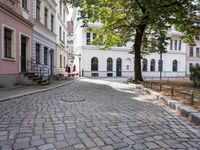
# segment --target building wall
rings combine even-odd
[[[200,66],[200,53],[198,57],[196,51],[197,53],[197,48],[199,48],[199,54],[200,52],[200,40],[196,40],[196,45],[191,47],[193,47],[193,56],[190,56],[190,47],[192,46],[188,45],[187,46],[187,64],[186,68],[187,72],[187,75],[190,75],[190,64],[192,64],[192,66],[195,66],[199,64]]]
[[[4,77],[10,78],[14,78],[6,81],[8,81],[7,85],[11,85],[17,82],[18,82],[19,73],[21,72],[21,35],[25,36],[27,39],[27,49],[26,54],[27,52],[27,58],[31,57],[31,53],[32,49],[31,47],[32,35],[32,26],[31,22],[21,17],[17,13],[12,11],[13,10],[6,9],[4,8],[2,4],[1,3],[0,10],[0,84],[5,84],[5,82],[2,82],[6,79]],[[13,38],[14,42],[14,59],[3,58],[3,53],[4,49],[3,45],[3,26],[5,26],[13,30],[14,30]],[[31,14],[29,14],[29,18],[31,21]],[[30,5],[31,7],[31,2]]]
[[[47,60],[48,58],[47,66],[50,70],[51,61],[50,63],[50,54],[52,50],[54,54],[53,69],[54,67],[53,74],[53,75],[56,74],[56,48],[55,41],[52,41],[46,37],[35,31],[34,30],[33,37],[33,42],[32,44],[33,48],[32,55],[32,59],[33,57],[35,61],[36,59],[36,43],[39,44],[40,44],[40,63],[43,64],[44,64],[44,47],[47,47],[48,49],[48,55]]]
[[[93,57],[99,58],[98,59],[98,69],[99,77],[107,77],[107,73],[112,73],[109,71],[107,71],[107,60],[108,58],[112,58],[113,62],[113,69],[112,74],[113,72],[113,77],[116,77],[116,62],[118,58],[121,58],[122,60],[122,76],[125,77],[131,77],[133,74],[133,62],[134,64],[133,55],[128,53],[126,49],[121,49],[120,51],[120,48],[107,51],[100,50],[93,48],[92,50],[92,47],[88,46],[89,47],[84,47],[84,49],[82,49],[82,67],[84,74],[84,76],[89,77],[91,76],[91,73],[96,73],[92,71],[91,70],[91,61]],[[129,69],[125,68],[128,66],[126,65],[129,65]],[[130,61],[127,60],[129,59]]]
[[[56,20],[55,29],[55,33],[57,34],[56,43],[57,47],[56,52],[56,63],[57,73],[61,73],[65,75],[66,75],[65,71],[65,67],[63,66],[66,66],[68,60],[67,47],[67,15],[69,14],[67,5],[64,5],[62,2],[62,14],[60,14],[60,0],[56,0],[57,5],[56,10],[57,14],[56,15],[55,22]],[[62,55],[62,68],[60,68],[60,55]],[[63,10],[65,10],[65,20],[63,20]],[[60,38],[60,34],[59,30],[60,26],[62,30],[61,35],[61,41]],[[65,32],[65,37],[64,39],[63,32]],[[65,65],[63,59],[65,56]]]
[[[55,1],[46,1],[48,0],[41,1],[40,6],[40,20],[37,20],[36,17],[36,0],[33,0],[33,11],[34,25],[34,30],[32,46],[33,48],[32,54],[32,58],[35,62],[36,58],[36,43],[40,45],[40,64],[44,65],[44,51],[44,47],[48,48],[47,60],[47,65],[44,66],[48,67],[50,69],[51,62],[50,61],[51,53],[53,53],[53,63],[52,61],[53,66],[53,70],[52,75],[56,74],[56,36],[57,36],[55,32],[56,16],[56,7],[57,5]],[[49,9],[48,10],[48,16],[47,27],[46,27],[44,22],[45,10],[44,12],[45,8]],[[53,33],[51,30],[51,15],[55,16],[54,17],[54,24]]]

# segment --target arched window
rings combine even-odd
[[[199,63],[196,63],[196,67],[199,67]]]
[[[95,57],[94,56],[91,60],[91,71],[98,71],[98,59]]]
[[[160,60],[158,62],[158,71],[163,71],[163,62],[164,61]]]
[[[155,60],[153,58],[151,61],[151,71],[155,71]]]
[[[177,60],[174,60],[173,63],[173,72],[177,72],[178,70],[178,64]]]
[[[113,62],[112,58],[108,58],[107,61],[107,71],[113,71]]]
[[[143,59],[143,71],[148,71],[147,68],[147,59]]]
[[[122,74],[122,59],[120,58],[118,58],[116,62],[116,76],[121,76]]]

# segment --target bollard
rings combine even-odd
[[[175,88],[171,87],[171,96],[174,96],[174,89]]]
[[[194,90],[191,90],[191,105],[195,104],[194,103]]]

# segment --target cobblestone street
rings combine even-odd
[[[118,149],[122,150],[141,149],[192,149],[190,150],[200,149],[200,130],[185,119],[177,115],[173,111],[162,105],[153,101],[150,96],[145,95],[128,85],[122,82],[111,80],[82,79],[71,84],[52,90],[23,97],[0,103],[0,149],[4,150],[15,149],[25,149],[34,150],[38,149],[45,150],[53,149],[62,150],[107,150]]]

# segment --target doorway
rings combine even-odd
[[[50,53],[50,75],[53,76],[54,74],[54,50],[51,50]]]
[[[116,75],[117,77],[121,77],[122,75],[122,62],[121,58],[118,58],[116,64]]]
[[[26,72],[27,67],[26,60],[26,56],[27,54],[26,55],[27,49],[26,51],[27,47],[27,41],[26,37],[22,36],[21,37],[21,72]]]

